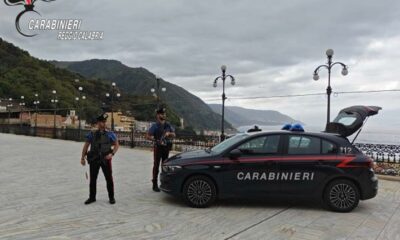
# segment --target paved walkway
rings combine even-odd
[[[400,182],[380,180],[380,192],[377,197],[371,200],[361,202],[358,208],[351,213],[343,214],[329,212],[316,206],[303,203],[279,203],[239,201],[224,201],[208,209],[195,209],[186,207],[182,202],[163,193],[155,193],[151,191],[150,177],[151,167],[151,152],[122,148],[113,161],[117,205],[109,205],[104,178],[100,173],[97,202],[86,207],[83,203],[89,193],[83,167],[79,165],[81,147],[80,143],[57,140],[0,134],[0,239],[224,239],[363,239],[400,239]]]

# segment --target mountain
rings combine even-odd
[[[23,95],[25,97],[24,101],[28,108],[34,108],[35,93],[39,93],[40,109],[44,112],[51,112],[54,107],[50,100],[54,97],[51,90],[56,90],[59,101],[57,108],[61,114],[67,114],[68,110],[77,108],[77,103],[74,99],[79,95],[78,86],[83,87],[83,93],[87,99],[82,102],[82,119],[91,120],[101,112],[110,108],[110,103],[104,94],[110,91],[111,87],[110,83],[102,81],[89,79],[81,75],[68,70],[59,68],[47,61],[40,60],[31,56],[29,53],[0,38],[0,101],[6,99],[11,98],[18,102],[16,106]],[[154,110],[155,106],[153,98],[149,97],[139,97],[123,93],[121,98],[118,102],[118,106],[114,107],[128,114],[131,113],[138,118],[147,120],[154,119]],[[179,125],[179,119],[173,110],[167,109],[168,114],[173,124]],[[143,109],[138,108],[133,102],[142,106],[146,104],[147,108]],[[152,110],[147,110],[150,101],[152,105]],[[79,84],[74,80],[79,79]]]
[[[248,109],[240,107],[232,106],[225,106],[225,118],[236,128],[241,126],[256,125],[262,125],[266,126],[271,125],[282,125],[287,123],[291,123],[295,122],[300,123],[292,118],[277,111],[269,110],[260,110]],[[209,105],[213,111],[220,114],[222,110],[222,105],[218,104],[209,104]]]
[[[87,78],[101,80],[109,83],[114,81],[119,88],[130,94],[137,96],[145,96],[152,97],[151,88],[155,88],[156,76],[145,68],[135,68],[129,67],[116,60],[106,60],[94,59],[90,60],[77,62],[52,62],[57,66],[81,74]],[[197,130],[208,129],[217,130],[220,126],[220,115],[211,110],[209,106],[200,99],[183,88],[161,79],[160,86],[166,88],[166,91],[160,94],[160,99],[174,110],[178,115],[184,119],[185,125],[189,125]],[[233,128],[230,124],[226,123],[227,128]]]

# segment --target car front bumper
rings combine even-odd
[[[160,179],[161,183],[160,188],[162,191],[173,195],[180,196],[181,192],[182,184],[181,174],[175,173],[170,173],[162,172],[160,175]]]

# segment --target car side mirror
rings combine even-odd
[[[242,154],[242,153],[239,149],[235,149],[233,150],[229,153],[229,157],[230,159],[235,160],[239,159]]]

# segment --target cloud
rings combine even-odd
[[[44,59],[69,60],[81,60],[93,58],[104,58],[117,59],[132,67],[142,66],[170,81],[183,87],[210,103],[221,96],[221,88],[212,88],[212,82],[220,73],[219,66],[225,63],[228,67],[228,73],[237,77],[237,85],[226,88],[228,97],[266,96],[324,92],[327,84],[327,73],[321,70],[321,81],[312,81],[312,73],[315,67],[326,62],[325,50],[332,47],[335,51],[334,59],[349,64],[349,76],[340,76],[340,68],[334,68],[332,75],[332,88],[336,91],[383,89],[400,88],[398,77],[400,37],[398,33],[400,5],[399,0],[369,0],[339,1],[315,0],[293,1],[254,0],[250,1],[206,0],[202,1],[164,0],[141,1],[137,0],[98,1],[59,0],[51,3],[37,2],[37,7],[44,18],[83,18],[83,29],[105,31],[105,40],[95,42],[71,41],[57,41],[54,33],[42,33],[34,39],[23,38],[16,33],[13,21],[19,9],[0,5],[0,36],[31,52],[35,56]],[[310,124],[320,124],[325,121],[326,97],[322,96],[301,97],[251,100],[228,100],[227,104],[253,108],[278,110]],[[362,104],[382,105],[385,109],[377,120],[388,123],[400,120],[395,116],[399,108],[392,99],[399,98],[399,93],[344,95],[332,98],[332,115],[347,105]]]

